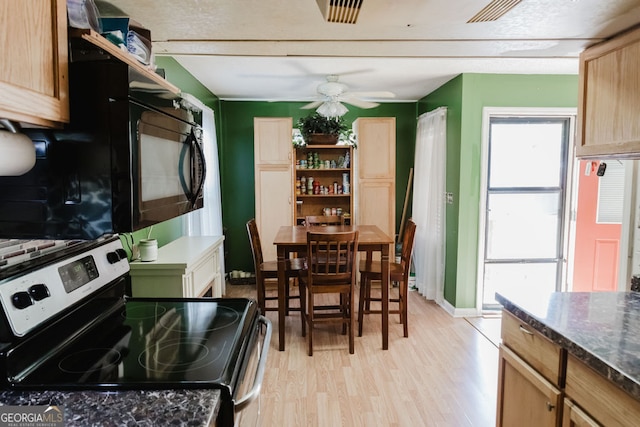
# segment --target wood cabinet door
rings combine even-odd
[[[276,261],[276,248],[273,244],[275,236],[280,226],[288,226],[293,225],[293,204],[292,176],[291,167],[258,166],[255,172],[255,185],[256,221],[260,236],[263,256],[266,261]]]
[[[384,180],[367,180],[358,182],[358,215],[357,224],[370,225],[376,225],[388,235],[393,238],[395,234],[395,204],[395,182]]]
[[[640,123],[637,119],[640,113],[640,28],[623,34],[589,48],[582,52],[580,56],[578,114],[576,156],[581,157],[600,158],[615,154],[625,154],[640,153]]]
[[[577,406],[572,402],[566,398],[564,399],[563,418],[563,422],[562,427],[600,427],[602,426],[590,417]]]
[[[254,150],[255,164],[260,165],[287,165],[292,163],[292,154],[293,150],[292,139],[292,117],[281,118],[277,117],[275,118],[254,118]]]
[[[69,122],[68,77],[67,13],[65,0],[0,0],[0,24],[2,29],[0,42],[3,58],[0,64],[0,117],[20,122],[45,126],[60,126],[60,122]]]
[[[560,406],[562,402],[562,392],[509,349],[501,345],[500,351],[498,387],[498,396],[497,427],[556,427],[560,425]]]
[[[396,159],[395,152],[396,145],[395,140],[395,118],[358,118],[355,125],[358,141],[358,177],[360,180],[367,179],[390,179],[395,180],[395,163]]]

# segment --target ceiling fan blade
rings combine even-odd
[[[365,109],[377,107],[379,104],[374,102],[366,101],[357,98],[349,97],[343,97],[345,98],[341,98],[341,101],[345,103],[353,105],[357,107]]]
[[[349,93],[350,95],[359,97],[364,98],[393,98],[396,96],[393,92],[387,91],[350,91]]]
[[[304,109],[312,109],[317,107],[321,105],[324,101],[325,100],[320,100],[318,101],[314,101],[299,108]]]

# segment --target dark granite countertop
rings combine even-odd
[[[209,389],[196,389],[192,390],[139,390],[117,391],[31,391],[27,392],[11,391],[0,391],[0,405],[55,405],[65,407],[65,427],[108,426],[161,426],[165,425],[178,426],[207,426],[211,424],[211,420],[216,418],[219,406],[220,391]]]
[[[534,328],[604,376],[640,400],[640,292],[595,292],[591,293],[573,292],[559,292],[540,295],[531,294],[513,295],[504,292],[495,294],[497,301],[501,303],[505,309]]]

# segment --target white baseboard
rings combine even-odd
[[[475,308],[457,308],[455,307],[445,299],[439,299],[435,302],[439,305],[448,313],[453,317],[477,317],[482,315],[481,311],[479,311]]]

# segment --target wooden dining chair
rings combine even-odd
[[[398,309],[389,310],[389,314],[399,314],[404,330],[404,337],[408,337],[408,311],[407,307],[408,293],[409,272],[414,242],[416,223],[409,219],[404,232],[401,254],[399,263],[391,262],[389,266],[390,278],[390,283],[395,282],[399,283],[398,290],[398,298],[388,298],[391,303],[398,303]],[[381,310],[371,310],[371,301],[381,301],[381,297],[371,297],[371,284],[372,280],[381,280],[381,262],[362,259],[359,264],[360,278],[359,306],[358,319],[358,335],[362,337],[363,321],[363,315],[373,313],[381,313]]]
[[[267,306],[266,301],[277,301],[279,296],[267,296],[266,291],[266,280],[271,279],[278,279],[278,274],[277,261],[264,261],[263,256],[260,237],[255,219],[251,219],[246,224],[247,231],[251,245],[252,252],[256,277],[256,285],[258,306],[263,314],[267,311],[277,311],[279,307],[271,305]],[[295,299],[299,299],[300,295],[292,295],[290,292],[290,281],[297,278],[299,274],[304,268],[305,260],[302,258],[292,258],[286,260],[285,271],[285,276],[287,281],[286,292],[286,314],[288,315],[290,310],[296,311],[301,309],[290,308],[290,300]]]
[[[320,215],[316,216],[306,216],[305,220],[305,224],[308,226],[337,225],[344,225],[344,219],[342,216],[334,215]]]
[[[342,334],[349,333],[349,353],[354,354],[355,294],[356,275],[357,271],[356,258],[358,247],[358,230],[348,232],[324,233],[307,232],[307,269],[301,272],[299,281],[302,312],[302,337],[306,336],[306,328],[308,324],[308,355],[313,356],[313,329],[317,323],[335,323],[342,324]],[[315,299],[318,294],[339,294],[339,302],[335,303],[325,296],[320,302]]]

